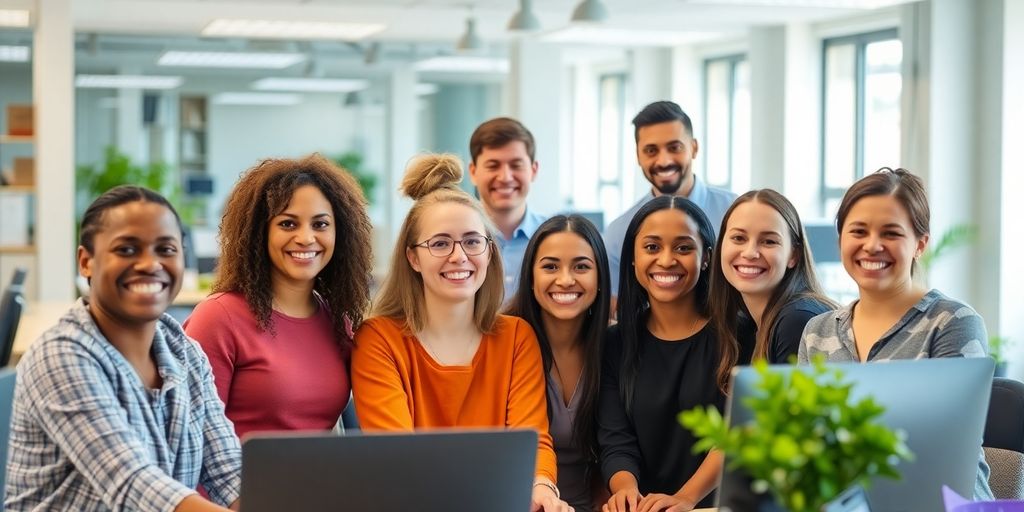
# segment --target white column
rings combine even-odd
[[[751,28],[749,36],[750,42],[749,58],[751,69],[751,187],[784,190],[785,178],[785,136],[783,128],[785,123],[786,71],[786,30],[781,26]]]
[[[118,150],[128,156],[137,164],[145,164],[149,160],[143,136],[142,100],[143,92],[139,89],[118,89],[117,94],[116,131],[116,143]],[[138,70],[122,69],[121,74],[137,74]]]
[[[667,48],[637,48],[628,52],[633,99],[633,103],[638,111],[652,102],[671,99],[672,89],[672,73],[673,57],[672,50]],[[682,109],[687,112],[697,109],[697,105],[689,105],[681,104]]]
[[[821,43],[807,24],[791,24],[786,26],[785,57],[784,146],[784,188],[778,190],[787,196],[806,220],[820,216],[820,136],[821,88],[820,84],[821,68]]]
[[[386,168],[383,172],[381,183],[383,189],[384,229],[375,229],[375,269],[387,269],[392,249],[403,221],[412,203],[398,191],[407,162],[416,154],[418,148],[416,131],[419,125],[418,116],[417,97],[415,93],[416,73],[410,66],[396,68],[392,71],[388,83],[388,102],[386,114]]]
[[[558,46],[529,40],[520,40],[510,44],[511,67],[507,84],[508,115],[519,120],[530,130],[536,141],[535,159],[540,167],[537,177],[531,188],[528,200],[530,207],[544,213],[555,213],[563,208],[571,194],[571,190],[560,190],[560,157],[562,134],[558,121],[563,108],[568,108],[561,100],[563,74],[561,52]]]
[[[74,159],[73,130],[74,126],[73,51],[73,30],[71,16],[71,0],[38,0],[36,4],[36,24],[34,37],[33,74],[33,94],[36,116],[36,149],[35,153],[37,181],[36,229],[35,238],[38,267],[39,299],[46,301],[65,301],[73,298],[75,270]]]
[[[1004,7],[1002,66],[1003,72],[1002,78],[1003,102],[1002,115],[1001,182],[999,186],[1001,215],[999,254],[999,275],[1003,284],[997,292],[991,289],[987,292],[1000,297],[1000,314],[998,324],[987,322],[990,333],[1008,337],[1016,341],[1011,358],[1013,364],[1010,369],[1011,375],[1019,379],[1024,378],[1024,294],[1024,280],[1017,266],[1024,251],[1024,238],[1020,219],[1024,218],[1024,203],[1019,196],[1024,187],[1024,143],[1024,97],[1018,91],[1024,90],[1024,69],[1020,60],[1024,50],[1024,1],[1006,1]]]

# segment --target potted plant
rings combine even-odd
[[[363,165],[364,157],[358,152],[354,151],[350,151],[333,158],[336,164],[355,178],[360,186],[367,202],[372,204],[374,196],[373,194],[377,181],[377,176],[371,172],[364,170]]]
[[[771,372],[763,360],[754,364],[761,378],[755,388],[759,393],[744,403],[754,413],[752,422],[730,427],[715,407],[700,407],[680,413],[680,422],[698,437],[694,452],[716,448],[725,454],[732,469],[743,469],[753,480],[752,489],[758,493],[769,492],[782,507],[791,512],[819,512],[823,505],[853,485],[868,486],[873,475],[899,479],[895,464],[900,460],[912,457],[900,434],[890,429],[879,420],[885,409],[869,396],[853,403],[850,398],[853,383],[844,382],[841,370],[828,370],[819,358],[812,366],[787,373]]]
[[[994,335],[989,338],[989,350],[990,356],[995,360],[995,377],[1006,377],[1007,367],[1007,351],[1013,343],[1009,337]]]

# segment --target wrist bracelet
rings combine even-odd
[[[545,482],[536,482],[533,487],[540,486],[544,486],[548,488],[555,494],[556,498],[560,498],[560,493],[557,487],[551,483]]]

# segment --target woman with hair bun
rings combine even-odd
[[[523,319],[497,314],[503,301],[503,266],[493,243],[495,233],[479,203],[458,187],[462,177],[462,166],[456,156],[428,154],[415,158],[408,166],[400,190],[415,201],[401,228],[391,262],[391,272],[383,284],[368,319],[356,333],[352,375],[357,414],[364,431],[409,431],[421,428],[486,426],[535,429],[538,433],[537,464],[530,510],[569,512],[569,506],[559,499],[556,482],[556,465],[546,410],[546,391],[541,354],[534,331]],[[506,396],[505,404],[495,400]]]

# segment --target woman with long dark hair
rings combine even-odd
[[[645,204],[632,219],[626,232],[621,261],[618,306],[619,324],[609,329],[603,362],[599,412],[599,437],[603,474],[613,495],[603,509],[610,512],[669,510],[675,512],[710,506],[722,460],[718,452],[692,453],[696,438],[678,423],[678,412],[700,406],[724,407],[724,394],[717,384],[715,373],[721,362],[721,352],[709,316],[709,266],[712,261],[714,233],[706,215],[692,202],[679,196],[661,196]]]
[[[602,343],[609,317],[610,297],[608,261],[598,229],[584,217],[574,214],[554,216],[539,226],[526,248],[519,279],[519,291],[510,303],[507,314],[523,318],[533,327],[539,343],[547,382],[549,429],[553,439],[558,465],[558,485],[562,498],[578,512],[592,511],[596,491],[602,486],[596,482],[599,449],[596,436],[597,422],[596,414],[599,388]]]

